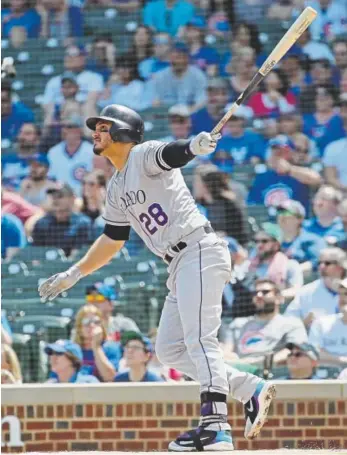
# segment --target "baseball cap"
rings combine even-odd
[[[271,139],[270,138],[269,145],[271,147],[279,147],[288,148],[292,150],[295,150],[295,146],[293,142],[290,140],[288,136],[284,135],[277,135],[277,136]]]
[[[45,154],[35,154],[27,159],[29,163],[32,162],[36,162],[45,166],[48,167],[50,166],[49,160]]]
[[[264,233],[278,242],[281,243],[283,239],[281,228],[276,224],[274,223],[266,222],[261,225],[261,230],[259,231],[264,232]]]
[[[83,356],[81,348],[79,345],[69,340],[65,340],[61,339],[54,342],[56,343],[47,344],[44,350],[44,351],[47,355],[51,355],[55,353],[59,353],[64,354],[68,353],[72,355],[78,359],[81,363],[83,360]]]
[[[210,89],[228,89],[228,82],[224,79],[220,77],[213,77],[209,79],[208,78],[208,83],[207,88]]]
[[[72,115],[62,120],[62,126],[69,127],[77,127],[82,128],[83,124],[82,118],[78,115],[76,114],[72,114]]]
[[[200,16],[194,16],[187,24],[187,26],[190,26],[198,28],[205,28],[206,26],[206,22],[204,18]]]
[[[111,301],[117,301],[118,299],[118,295],[116,291],[112,286],[106,285],[103,283],[96,283],[90,286],[87,286],[86,291],[86,296],[95,296],[99,295],[103,297],[105,299]]]
[[[77,79],[75,74],[74,73],[70,71],[65,71],[67,72],[64,72],[61,78],[62,83],[67,80],[74,82],[77,86],[78,84]]]
[[[286,346],[287,349],[292,350],[296,348],[306,353],[308,357],[312,358],[311,359],[316,361],[319,360],[319,353],[316,348],[312,345],[308,343],[299,344],[293,343],[288,343]]]
[[[65,54],[66,56],[75,57],[73,56],[87,55],[87,53],[85,47],[82,45],[70,45],[72,46],[68,46],[65,50]]]
[[[177,42],[173,44],[172,50],[183,53],[188,54],[189,54],[189,50],[187,45],[185,43],[181,42]]]
[[[58,194],[64,196],[74,196],[74,193],[72,188],[67,183],[61,184],[63,183],[58,183],[55,187],[47,189],[46,192],[48,194]]]
[[[122,347],[126,346],[127,343],[132,340],[138,340],[142,342],[147,352],[153,353],[154,352],[154,348],[152,343],[150,339],[142,334],[141,332],[131,331],[127,331],[122,334],[121,341]]]
[[[180,105],[179,104],[172,106],[168,111],[168,115],[171,116],[188,117],[190,117],[190,112],[188,106],[182,104]]]
[[[290,214],[300,218],[305,218],[306,214],[306,211],[304,207],[299,201],[291,200],[285,200],[280,203],[277,207],[277,209],[286,211]]]

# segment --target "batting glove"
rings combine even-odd
[[[197,155],[206,155],[212,153],[216,149],[217,141],[221,138],[221,134],[212,134],[205,132],[200,132],[190,143],[190,150],[192,154]]]
[[[40,296],[44,302],[47,300],[51,301],[55,299],[60,293],[72,287],[82,278],[82,274],[78,266],[72,266],[71,268],[64,272],[56,274],[46,280],[40,285],[38,289]]]

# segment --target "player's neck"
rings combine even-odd
[[[133,147],[133,143],[115,143],[114,146],[107,155],[108,158],[116,169],[119,171],[122,171],[124,167],[125,167],[129,157],[130,152]]]

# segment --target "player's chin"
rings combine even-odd
[[[100,156],[104,150],[104,146],[103,148],[100,144],[95,144],[93,148],[93,153],[96,155]]]

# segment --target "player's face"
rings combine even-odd
[[[128,366],[131,367],[142,365],[146,364],[149,359],[149,354],[145,350],[143,343],[139,340],[130,340],[126,345],[124,349],[124,355]]]
[[[111,127],[111,122],[99,122],[96,126],[95,132],[92,134],[93,142],[93,150],[94,154],[98,155],[102,155],[113,143],[111,136],[109,132]]]

